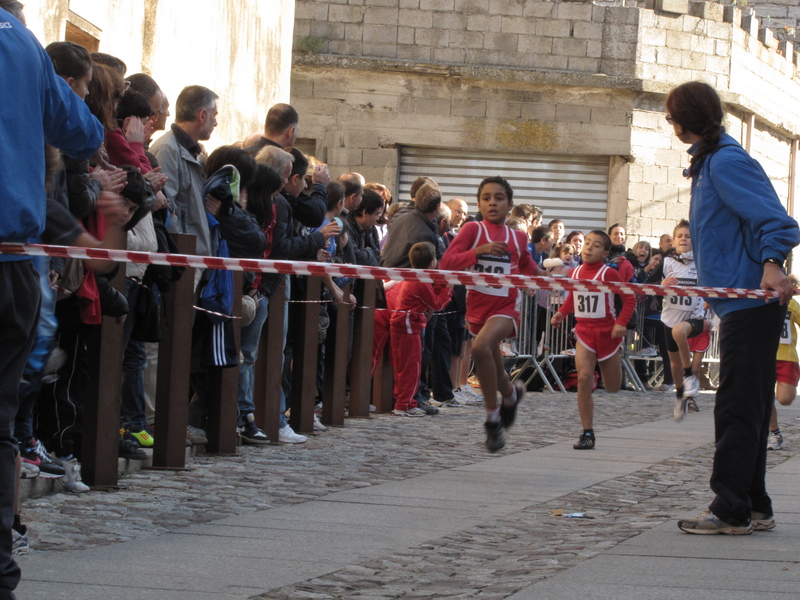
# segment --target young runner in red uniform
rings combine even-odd
[[[580,450],[593,449],[595,445],[595,437],[593,429],[593,394],[595,366],[599,363],[604,387],[609,393],[616,393],[620,389],[622,377],[620,350],[626,333],[626,326],[635,308],[635,295],[623,294],[623,310],[617,318],[614,306],[614,294],[599,292],[570,292],[565,302],[551,320],[553,327],[560,327],[566,316],[574,310],[576,319],[575,335],[577,339],[575,362],[578,375],[578,406],[584,432],[573,447]],[[570,278],[603,281],[621,281],[619,274],[604,264],[603,259],[608,256],[611,243],[609,236],[601,230],[594,230],[587,235],[581,253],[583,264],[571,271]]]
[[[481,286],[469,286],[466,318],[471,332],[475,335],[471,351],[484,398],[486,413],[485,429],[487,434],[486,447],[493,453],[505,447],[503,429],[511,427],[515,418],[517,405],[524,393],[524,387],[518,382],[512,385],[504,368],[500,345],[503,340],[516,335],[519,313],[517,306],[518,292],[516,288]],[[505,274],[541,274],[528,250],[525,233],[507,228],[505,222],[513,203],[513,191],[507,181],[500,177],[489,177],[482,181],[478,190],[478,208],[484,220],[467,223],[461,228],[442,258],[440,267],[445,270],[472,270],[478,272]],[[497,396],[499,390],[503,399],[498,409]]]

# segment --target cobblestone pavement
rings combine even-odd
[[[307,444],[242,448],[236,457],[198,457],[191,460],[187,471],[141,471],[123,480],[123,490],[76,495],[62,493],[23,502],[23,519],[29,526],[34,553],[71,550],[148,537],[237,514],[308,501],[332,493],[413,477],[491,459],[482,446],[481,406],[443,409],[440,415],[414,420],[387,415],[347,420],[346,425],[310,438]],[[708,445],[641,470],[542,504],[535,504],[511,516],[473,527],[405,551],[389,554],[300,584],[268,592],[261,599],[340,598],[365,600],[372,598],[503,598],[685,512],[694,510],[711,499],[708,483],[713,445],[710,434]],[[575,439],[581,432],[574,394],[528,394],[504,453],[516,453]],[[599,446],[605,431],[669,417],[672,412],[672,395],[663,393],[597,393],[595,419]],[[772,466],[800,452],[800,423],[785,418],[781,424],[787,439],[786,449],[768,456]],[[586,513],[587,519],[552,518],[550,507]],[[702,411],[711,410],[714,396],[706,392],[697,400]]]

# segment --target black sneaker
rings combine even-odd
[[[241,421],[237,429],[243,444],[255,444],[253,445],[270,444],[270,439],[266,434],[255,425],[253,413],[250,413]]]
[[[687,402],[687,411],[690,412],[699,412],[699,408],[696,402],[696,398],[689,398]]]
[[[517,408],[523,397],[525,392],[525,388],[521,382],[517,381],[512,384],[516,392],[516,401],[514,405],[510,406],[506,406],[502,400],[499,411],[504,430],[508,429],[514,424],[516,416]]]
[[[140,448],[137,442],[133,439],[127,437],[124,433],[119,442],[119,457],[131,460],[145,460],[148,458],[148,454]]]
[[[485,444],[488,450],[493,453],[498,451],[505,447],[505,442],[503,434],[503,426],[501,422],[485,422],[484,425],[486,431],[487,437]]]
[[[580,437],[578,442],[573,445],[573,448],[577,450],[588,450],[594,448],[596,439],[594,434],[589,434],[583,433]]]
[[[39,478],[59,478],[65,476],[65,469],[51,457],[41,442],[34,438],[30,438],[28,441],[20,445],[21,460],[39,468]]]
[[[418,407],[425,411],[426,415],[430,416],[439,414],[439,409],[433,406],[426,402],[424,403],[418,403]]]

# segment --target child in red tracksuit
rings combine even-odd
[[[558,328],[570,312],[575,311],[576,324],[574,332],[577,339],[575,360],[578,377],[578,407],[584,431],[573,448],[580,450],[594,449],[595,445],[595,435],[593,429],[593,391],[595,366],[599,363],[605,390],[612,393],[619,391],[622,379],[621,358],[620,352],[626,332],[626,325],[634,312],[636,300],[633,294],[624,294],[621,314],[617,317],[614,306],[614,294],[601,292],[577,292],[570,292],[565,302],[551,320],[552,327]],[[570,272],[570,278],[603,281],[622,281],[618,272],[604,264],[603,259],[607,257],[612,244],[609,236],[603,230],[596,230],[587,234],[581,254],[584,263]]]
[[[471,332],[476,336],[472,344],[471,352],[484,398],[486,417],[484,425],[487,437],[486,446],[490,452],[496,452],[506,446],[502,430],[511,426],[515,419],[517,405],[526,390],[518,381],[513,385],[504,369],[500,345],[503,340],[515,336],[520,316],[517,306],[518,290],[510,287],[468,286],[466,319]],[[441,268],[447,270],[472,270],[480,273],[542,275],[547,273],[539,270],[529,250],[525,233],[510,229],[505,222],[513,204],[513,190],[504,178],[496,176],[483,179],[478,190],[478,208],[484,220],[467,223],[461,228],[442,258]],[[497,399],[498,390],[503,398],[500,408]]]
[[[394,414],[411,417],[425,416],[425,411],[417,407],[417,403],[414,398],[417,392],[421,369],[422,349],[421,333],[427,323],[427,312],[440,310],[449,303],[453,291],[445,285],[410,281],[405,281],[397,294],[395,308],[390,314],[390,342],[394,372],[394,393],[395,403]],[[409,251],[409,259],[413,269],[435,269],[437,265],[436,250],[430,242],[420,242],[412,246]]]
[[[376,309],[374,321],[373,348],[372,377],[374,377],[377,366],[383,355],[386,344],[389,340],[390,318],[392,313],[396,308],[398,295],[405,282],[401,281],[388,281],[384,283],[386,303],[386,309]]]

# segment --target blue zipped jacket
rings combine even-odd
[[[46,208],[44,147],[46,142],[78,160],[93,156],[103,141],[103,128],[84,103],[54,71],[51,60],[34,36],[22,23],[0,8],[0,215],[0,241],[24,243],[39,236],[44,229]],[[24,260],[29,257],[0,255],[0,261]]]
[[[794,246],[800,244],[800,231],[796,220],[788,215],[762,166],[746,152],[734,138],[723,132],[718,149],[707,157],[691,181],[690,230],[700,286],[758,289],[763,275],[763,261],[768,258],[786,259]],[[764,301],[759,299],[733,299],[707,298],[709,303],[721,318],[730,312],[764,305]],[[688,151],[692,155],[698,147],[696,143]]]

